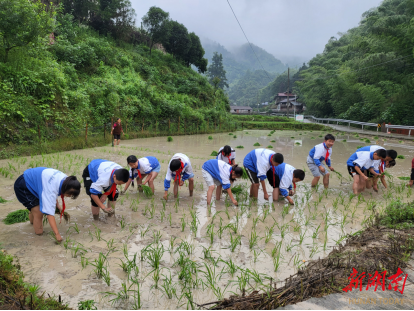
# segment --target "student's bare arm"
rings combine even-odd
[[[59,243],[60,242],[63,240],[58,230],[56,222],[54,215],[47,215],[47,217],[49,224],[53,231]]]
[[[230,198],[233,203],[233,204],[237,206],[238,204],[239,203],[235,200],[230,187],[229,189],[228,187],[227,192]]]
[[[269,198],[266,188],[265,180],[261,180],[260,182],[262,186],[264,194],[264,199],[268,200],[267,199]]]

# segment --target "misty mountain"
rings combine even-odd
[[[261,66],[249,45],[245,44],[236,48],[232,49],[232,51],[227,50],[224,46],[216,42],[206,39],[202,39],[202,44],[205,51],[204,57],[207,58],[210,64],[214,51],[223,54],[223,64],[226,71],[226,76],[230,87],[245,75],[248,70],[252,71],[259,70],[263,71]],[[275,74],[284,72],[287,68],[281,61],[277,59],[271,54],[267,52],[263,49],[252,44],[254,50],[265,70],[270,73]]]
[[[269,77],[272,81],[276,77],[277,73],[270,73],[263,70],[256,70],[252,71],[248,70],[247,71],[244,76],[235,82],[230,88],[228,93],[231,103],[236,103],[241,106],[251,105],[258,104],[260,99],[259,94],[261,89],[265,87],[270,84]]]

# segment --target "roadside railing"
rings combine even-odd
[[[337,125],[342,124],[348,124],[348,128],[352,124],[360,125],[363,131],[365,125],[365,127],[376,127],[377,131],[378,133],[378,131],[381,126],[378,126],[378,124],[374,123],[363,122],[350,120],[341,119],[325,118],[318,118],[311,115],[304,115],[304,118],[308,119],[312,119],[312,120],[317,122],[318,123],[324,123],[326,120],[326,125],[330,122],[336,123]],[[412,135],[411,134],[411,130],[414,130],[414,126],[397,125],[393,125],[385,124],[387,131],[385,132],[389,133],[389,129],[401,129],[408,130],[408,136]],[[294,117],[294,114],[290,114],[288,115],[281,113],[273,113],[270,115],[279,116],[283,116]]]

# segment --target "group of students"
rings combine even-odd
[[[95,220],[99,219],[100,210],[109,215],[113,215],[115,206],[119,193],[117,186],[125,184],[124,190],[120,194],[124,193],[135,180],[141,192],[142,186],[148,184],[154,194],[155,190],[154,181],[161,169],[161,165],[156,157],[149,156],[138,159],[135,155],[131,155],[126,158],[129,171],[117,163],[101,159],[92,160],[84,170],[82,176],[86,193],[90,196],[92,216]],[[62,216],[65,209],[65,197],[76,199],[81,191],[81,184],[75,176],[68,176],[57,170],[50,168],[39,167],[26,170],[16,181],[14,186],[16,197],[30,212],[30,221],[34,228],[36,234],[43,234],[42,218],[45,213],[58,241],[62,239],[58,231],[54,216],[56,212]],[[273,189],[272,196],[275,202],[281,196],[293,205],[292,197],[296,191],[296,183],[304,180],[305,172],[284,162],[284,156],[271,150],[260,148],[251,151],[246,155],[243,161],[244,168],[251,182],[250,191],[250,198],[257,198],[260,185],[262,185],[265,200],[270,199],[265,184],[266,178]],[[378,178],[387,187],[384,175],[385,168],[394,166],[397,152],[393,150],[386,150],[380,146],[375,145],[358,149],[347,161],[347,168],[354,181],[353,190],[356,194],[368,187],[378,191]],[[202,175],[208,187],[207,194],[207,206],[211,204],[212,195],[217,185],[216,200],[220,200],[223,191],[227,192],[233,204],[238,205],[231,191],[231,185],[237,178],[241,178],[244,172],[242,168],[236,164],[236,151],[227,145],[219,149],[216,159],[212,159],[205,162],[202,167]],[[311,186],[315,187],[323,175],[323,184],[326,189],[329,185],[329,171],[335,171],[331,164],[332,147],[336,138],[330,134],[326,134],[324,141],[310,150],[306,163],[313,176]],[[173,195],[177,197],[179,188],[188,180],[189,196],[193,196],[194,182],[194,174],[190,160],[185,154],[175,153],[170,160],[164,182],[164,194],[163,199],[167,200],[171,181],[174,180]],[[62,202],[62,208],[58,200],[60,195]],[[108,206],[103,205],[108,199]]]

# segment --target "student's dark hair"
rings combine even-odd
[[[177,170],[181,167],[181,160],[179,159],[175,159],[171,161],[170,166],[170,170],[173,172]]]
[[[120,120],[119,116],[117,119],[116,117],[116,121]]]
[[[238,176],[238,178],[242,177],[243,173],[243,169],[236,164],[237,165],[233,165],[232,167],[232,171]],[[230,175],[230,180],[233,181],[236,179],[232,179]]]
[[[230,155],[232,151],[231,147],[228,145],[227,145],[223,147],[222,152],[224,152],[225,155]]]
[[[71,199],[75,199],[79,196],[81,188],[81,185],[76,176],[69,176],[63,181],[61,189],[61,194],[69,194],[71,198]]]
[[[331,140],[335,141],[335,137],[331,134],[327,134],[325,137],[325,142],[327,140]]]
[[[129,173],[127,169],[121,168],[123,169],[118,169],[115,171],[115,175],[117,180],[122,181],[126,183],[129,179]]]
[[[378,149],[378,150],[374,152],[381,158],[385,158],[387,155],[387,151],[384,149]]]
[[[272,158],[274,162],[281,164],[284,162],[284,157],[283,155],[279,153],[275,153]]]
[[[392,158],[394,160],[396,159],[398,154],[397,151],[391,149],[386,151],[387,155],[388,156]]]
[[[304,171],[300,169],[296,169],[295,171],[294,169],[293,176],[294,178],[298,178],[302,181],[303,181],[305,177],[305,173]]]
[[[389,168],[390,167],[392,167],[396,165],[396,161],[394,159],[390,161],[388,161]]]
[[[130,163],[136,163],[138,160],[136,156],[135,155],[131,155],[127,157],[127,161],[128,165]]]

